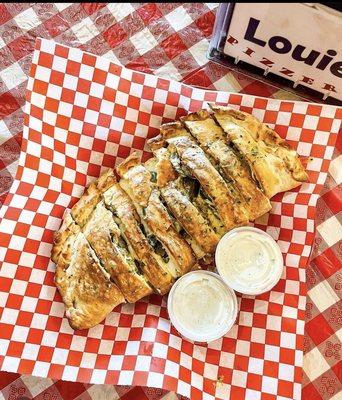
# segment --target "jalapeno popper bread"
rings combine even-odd
[[[270,198],[277,193],[294,188],[308,180],[307,175],[297,153],[271,129],[251,115],[225,107],[210,105],[211,111],[201,110],[183,117],[178,121],[162,125],[159,135],[147,141],[154,156],[143,164],[137,154],[133,153],[116,168],[118,180],[113,169],[106,171],[86,188],[84,194],[66,215],[60,229],[55,235],[51,258],[56,264],[55,281],[66,307],[66,315],[73,329],[89,328],[101,322],[114,307],[125,302],[133,303],[152,293],[163,294],[167,293],[177,278],[191,270],[199,268],[199,263],[212,257],[220,238],[230,229],[247,224],[269,211],[271,207]]]
[[[134,154],[116,168],[121,177],[120,184],[132,200],[148,235],[152,237],[156,241],[162,252],[166,267],[173,277],[176,278],[191,270],[196,261],[193,253],[189,245],[183,237],[177,231],[170,216],[168,211],[160,199],[160,193],[154,182],[155,179],[151,173],[144,165],[140,164]]]
[[[120,290],[111,280],[109,275],[104,269],[100,263],[79,227],[73,220],[69,213],[65,218],[60,229],[56,235],[53,249],[52,258],[56,265],[55,283],[61,295],[66,308],[66,315],[69,320],[70,326],[75,329],[82,329],[89,328],[101,322],[112,309],[126,300]]]
[[[274,131],[251,115],[225,107],[211,106],[214,113],[214,117],[225,133],[228,139],[240,153],[247,162],[251,170],[267,197],[271,198],[277,193],[289,190],[298,186],[303,182],[307,181],[308,177],[297,153],[282,139]]]
[[[248,165],[244,162],[228,144],[229,142],[222,128],[215,123],[215,121],[208,111],[202,110],[189,115],[181,119],[185,126],[198,142],[207,154],[210,155],[215,162],[218,170],[226,180],[233,182],[240,196],[240,201],[246,209],[250,222],[267,212],[272,208],[269,200],[252,178]]]
[[[162,294],[167,293],[171,287],[174,279],[167,268],[167,261],[163,255],[157,253],[158,249],[156,242],[153,242],[152,237],[147,236],[138,214],[131,200],[119,184],[115,184],[103,194],[105,204],[111,211],[121,231],[121,235],[127,244],[128,249],[145,278],[154,289],[155,293]],[[152,247],[155,243],[156,250]]]

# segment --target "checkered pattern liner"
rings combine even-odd
[[[342,180],[342,135],[340,134],[337,142],[334,156],[329,168],[329,174],[317,204],[316,219],[316,237],[311,261],[307,268],[307,279],[306,332],[304,343],[304,367],[302,385],[302,397],[309,400],[334,399],[341,397],[342,387],[342,362],[341,358],[342,352],[342,331],[341,327],[342,317],[342,264],[341,249],[342,227],[342,192],[341,188]]]
[[[0,238],[1,276],[0,364],[2,370],[86,382],[152,386],[175,391],[191,398],[222,398],[243,399],[262,394],[271,398],[300,398],[301,390],[305,297],[305,268],[313,242],[315,202],[326,177],[341,117],[335,107],[259,98],[244,95],[195,89],[176,82],[129,70],[114,64],[106,59],[44,40],[37,40],[28,85],[23,144],[16,178],[1,212]],[[281,281],[272,291],[256,298],[245,296],[240,299],[240,311],[237,325],[223,338],[207,345],[193,344],[181,339],[168,320],[164,298],[156,296],[132,305],[127,304],[116,308],[103,323],[88,331],[74,333],[64,316],[64,307],[53,283],[54,265],[49,259],[53,232],[58,228],[64,210],[75,202],[87,184],[104,170],[124,158],[134,149],[140,151],[145,160],[149,154],[144,141],[157,133],[159,125],[202,107],[208,101],[224,104],[250,112],[273,127],[295,147],[302,156],[313,157],[308,166],[310,182],[296,190],[273,197],[273,211],[254,224],[267,231],[277,240],[283,252],[286,267]]]
[[[27,375],[20,375],[13,373],[2,372],[0,382],[0,400],[13,400],[11,399],[25,400],[33,399],[38,400],[60,400],[64,399],[69,400],[148,400],[188,400],[183,396],[168,392],[162,389],[137,386],[136,387],[117,385],[101,385],[103,384],[94,385],[83,383],[63,381],[55,381],[49,378],[39,378]]]

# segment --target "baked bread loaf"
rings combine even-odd
[[[85,329],[100,323],[113,308],[126,301],[132,303],[152,293],[163,294],[167,293],[177,278],[191,270],[199,268],[199,264],[210,260],[222,235],[232,228],[247,224],[269,211],[271,207],[270,198],[277,193],[295,188],[309,179],[297,153],[274,131],[251,115],[225,107],[210,105],[212,111],[202,110],[183,117],[178,121],[162,125],[158,136],[150,139],[148,143],[154,156],[145,163],[141,163],[139,156],[134,152],[116,168],[119,180],[112,169],[107,170],[95,181],[90,184],[80,199],[65,216],[61,227],[55,236],[51,257],[56,264],[55,281],[66,307],[66,315],[73,329]]]
[[[76,225],[70,214],[67,214],[58,233],[56,234],[52,256],[52,260],[56,263],[55,283],[59,290],[66,308],[66,315],[69,320],[70,326],[74,329],[83,329],[96,325],[102,321],[112,309],[126,300],[121,291],[111,280],[110,276],[104,269],[97,258],[78,225]]]
[[[303,182],[307,181],[308,177],[296,151],[292,149],[286,141],[281,139],[279,135],[265,124],[260,122],[256,118],[249,114],[224,107],[220,107],[211,105],[211,108],[214,112],[213,116],[226,134],[227,138],[240,153],[248,164],[254,176],[260,185],[267,197],[271,198],[277,193],[289,190],[298,186]]]

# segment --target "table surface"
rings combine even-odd
[[[156,74],[197,86],[283,99],[302,99],[285,90],[261,82],[250,76],[207,60],[206,54],[218,4],[210,3],[178,4],[164,3],[134,3],[130,4],[100,3],[73,3],[17,4],[0,4],[0,207],[3,202],[15,175],[21,144],[26,81],[34,43],[36,37],[52,38],[58,42],[108,57],[113,61],[133,69]],[[339,185],[342,181],[342,139],[340,134],[325,186],[317,205],[316,238],[310,264],[307,268],[307,299],[302,398],[308,400],[341,398],[342,384],[341,338],[342,310],[341,293],[342,289],[341,254],[342,223],[341,218],[342,190]],[[0,372],[0,398],[79,399],[176,399],[182,396],[152,388],[73,383]]]

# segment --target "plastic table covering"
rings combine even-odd
[[[20,149],[23,119],[23,108],[27,74],[36,37],[52,38],[58,42],[72,46],[106,57],[129,68],[172,78],[196,86],[284,99],[301,99],[286,91],[260,82],[249,76],[208,61],[205,54],[208,46],[218,3],[173,4],[135,3],[130,4],[98,3],[70,4],[54,3],[28,4],[0,4],[0,207],[4,200],[15,175]],[[307,301],[304,367],[302,399],[338,399],[341,394],[342,365],[341,356],[342,289],[341,254],[341,214],[342,194],[340,184],[342,180],[342,141],[340,135],[327,180],[317,207],[316,234],[315,244],[310,264],[307,268],[307,280],[308,292]],[[83,399],[117,398],[124,399],[175,399],[180,396],[153,388],[99,385],[56,381],[4,372],[0,372],[0,398]]]

